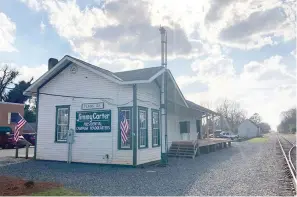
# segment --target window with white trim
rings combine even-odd
[[[67,140],[67,136],[69,128],[69,122],[70,110],[70,106],[56,106],[56,139],[54,139],[58,142],[66,142]]]
[[[147,148],[148,146],[148,130],[147,125],[148,127],[147,120],[147,108],[139,107],[138,115],[139,123],[138,122],[139,130],[138,128],[139,134],[139,148]]]
[[[152,108],[152,146],[155,147],[159,146],[160,144],[160,132],[159,115],[159,111],[157,110],[153,110]]]
[[[118,120],[119,124],[118,141],[119,149],[131,149],[132,147],[132,139],[131,135],[132,131],[132,107],[120,107],[122,108],[118,108],[119,117]],[[127,121],[128,125],[121,125],[121,123],[123,120],[123,118],[125,118]],[[125,132],[126,130],[122,127],[124,126],[128,126],[128,128],[127,132]],[[125,116],[123,117],[121,116]]]

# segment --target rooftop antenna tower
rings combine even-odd
[[[165,71],[162,76],[161,95],[161,121],[162,125],[161,134],[162,132],[161,139],[162,143],[161,150],[161,159],[163,164],[167,165],[168,161],[168,144],[167,125],[167,32],[165,28],[161,26],[160,26],[159,30],[161,35],[161,64],[165,69]]]

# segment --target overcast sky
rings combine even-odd
[[[238,101],[247,111],[249,116],[257,112],[269,123],[274,127],[280,122],[279,113],[295,105],[296,93],[296,39],[295,35],[296,15],[296,0],[290,0],[141,0],[79,0],[75,1],[59,0],[2,0],[0,4],[0,64],[7,63],[21,70],[22,76],[18,79],[28,79],[33,75],[36,79],[47,70],[47,61],[49,57],[61,58],[66,54],[80,58],[101,67],[114,71],[134,69],[160,65],[160,37],[158,28],[161,24],[166,27],[168,34],[168,67],[172,72],[186,98],[199,104],[206,103],[213,109],[220,99],[226,98]]]

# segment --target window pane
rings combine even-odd
[[[66,141],[67,139],[67,135],[69,128],[69,108],[62,107],[58,107],[57,109],[57,113],[56,122],[57,122],[56,129],[57,135],[56,133],[57,139],[55,140],[60,141]]]
[[[159,144],[159,137],[160,139],[159,132],[159,126],[160,128],[159,121],[159,112],[157,111],[153,111],[152,114],[152,142],[153,146],[158,146]]]
[[[122,131],[120,126],[119,125],[119,130],[120,148],[131,148],[131,144],[132,138],[131,134],[132,130],[132,110],[130,109],[119,109],[119,116],[121,112],[124,116],[125,117],[128,123],[128,130],[126,134],[127,138],[126,142],[125,139],[126,138],[122,135]],[[119,124],[121,121],[120,116],[119,118]]]
[[[146,147],[147,145],[147,112],[143,110],[139,110],[139,146],[142,147]]]

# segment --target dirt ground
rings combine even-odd
[[[16,178],[12,177],[2,176],[0,176],[0,196],[10,196],[29,195],[38,192],[44,191],[49,189],[61,187],[61,185],[55,183],[43,182],[35,182],[33,183],[29,181]]]

